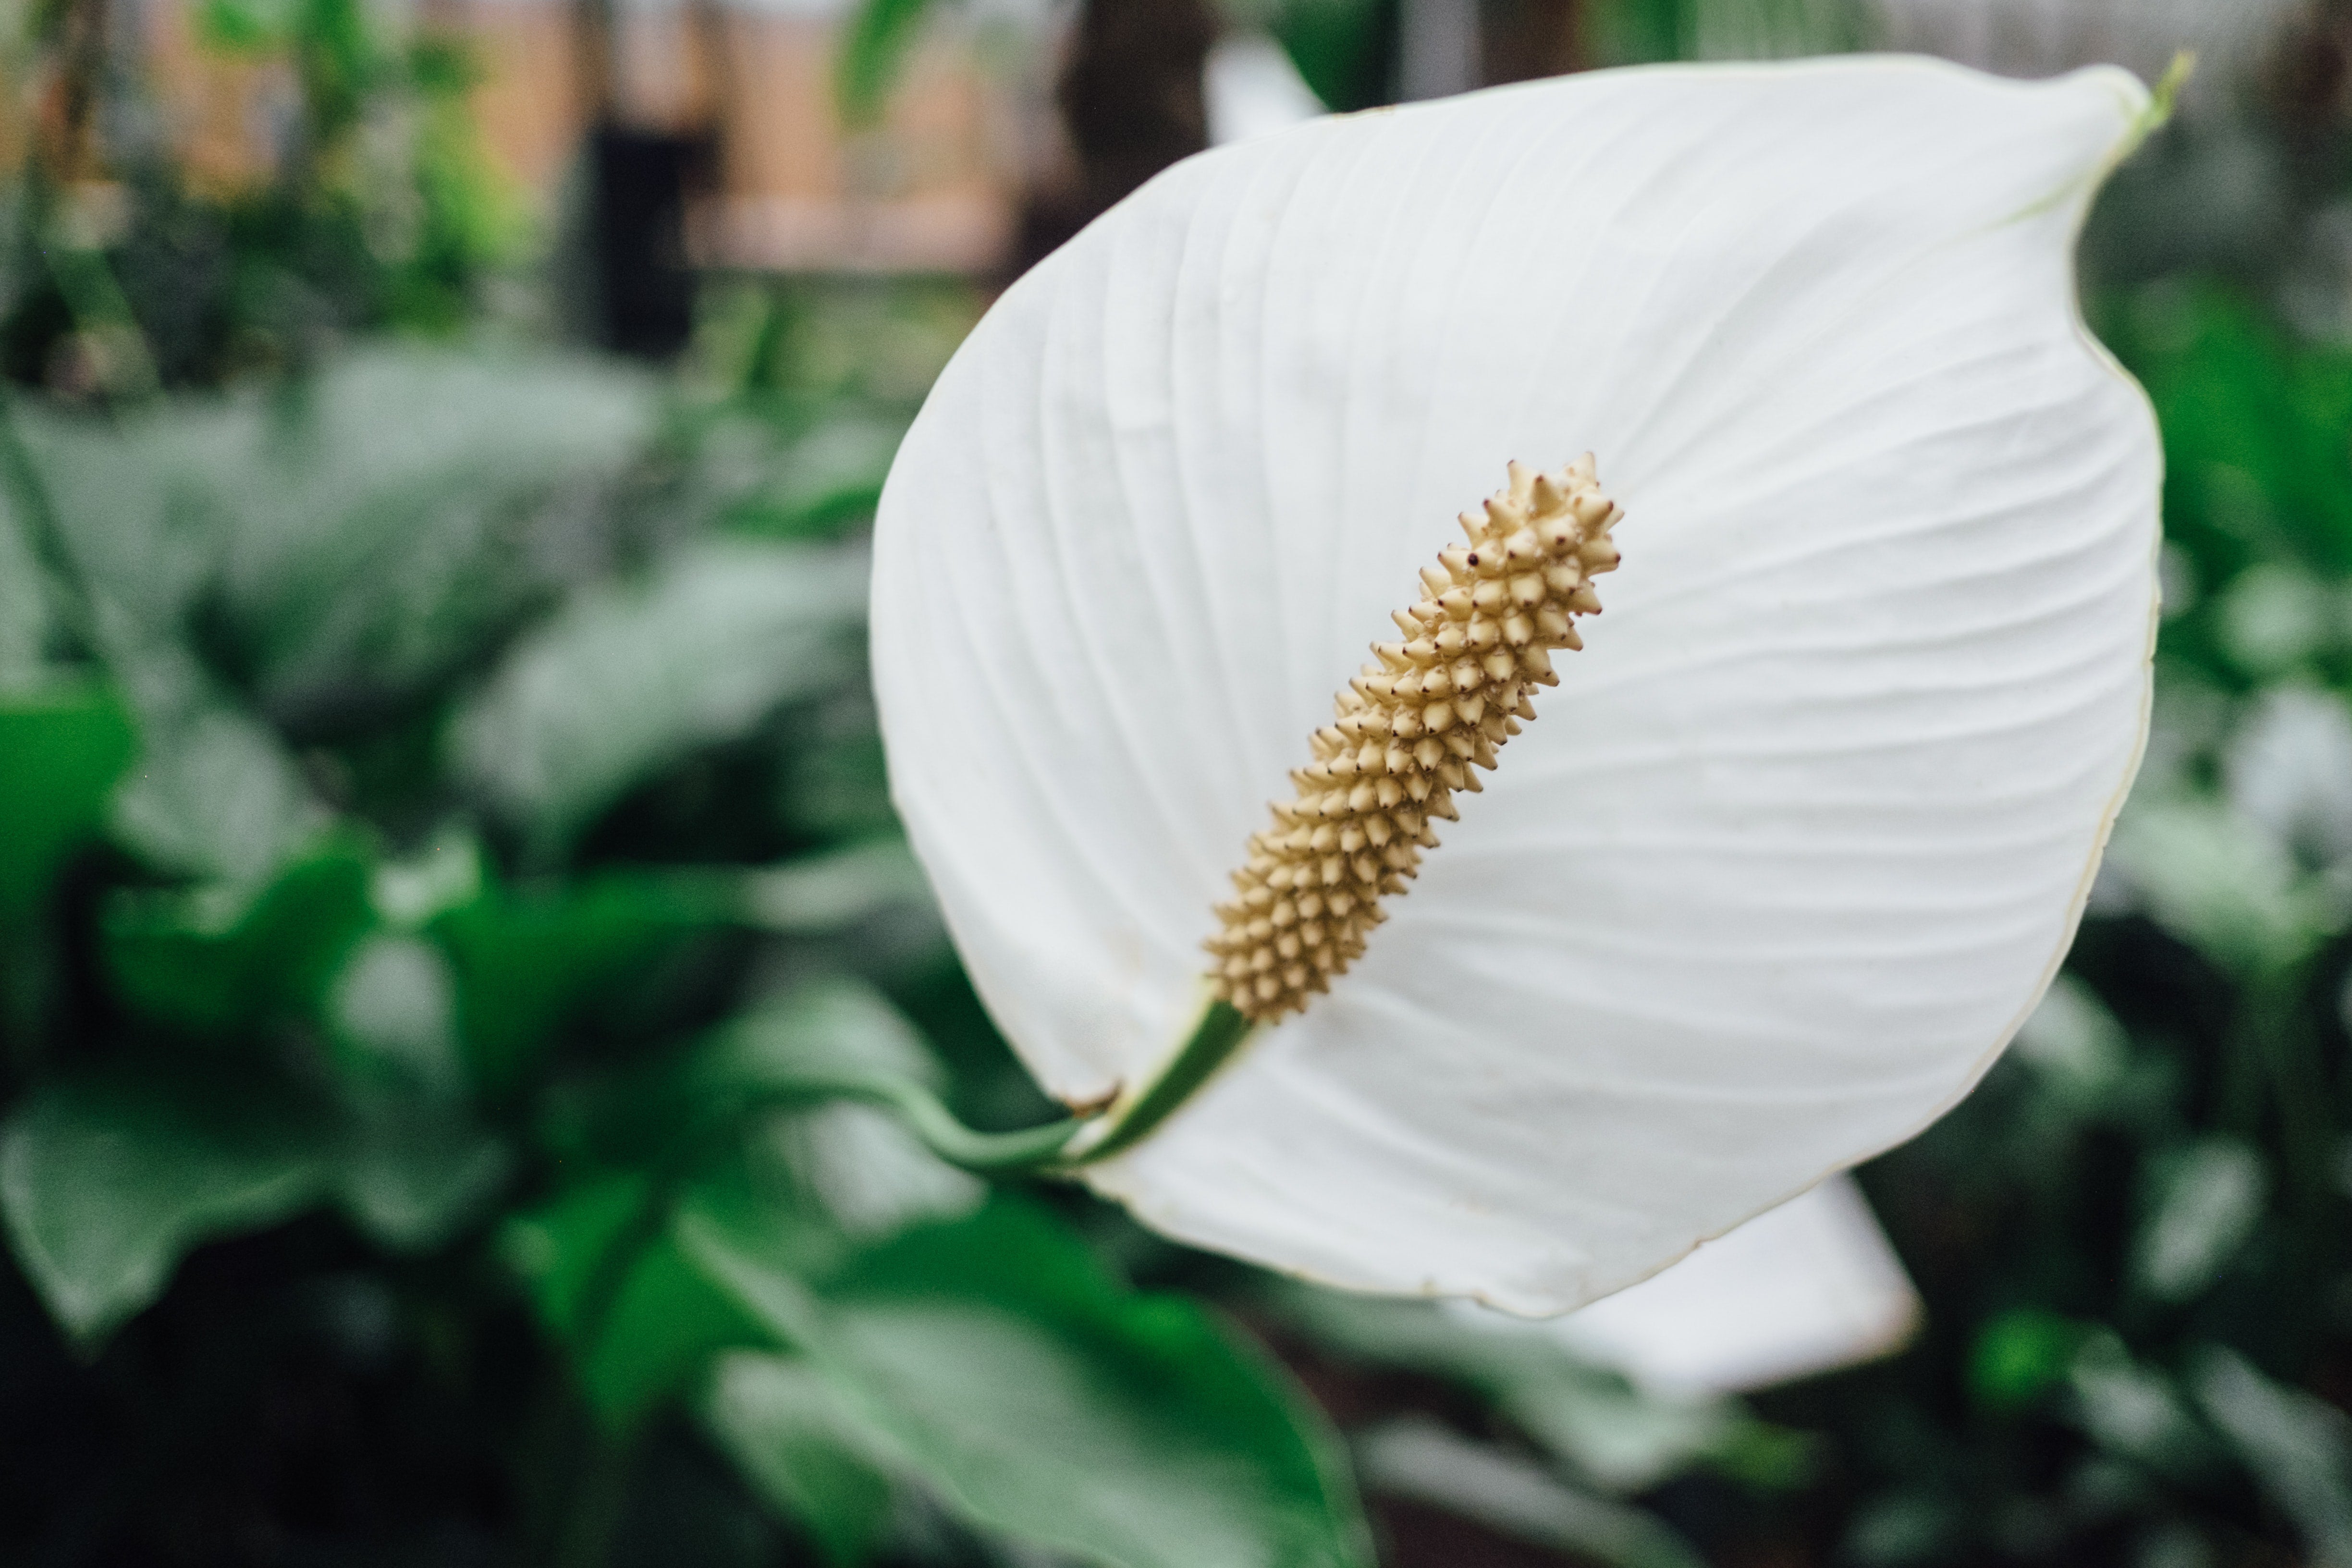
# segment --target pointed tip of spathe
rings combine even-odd
[[[2198,58],[2195,51],[2184,48],[2177,51],[2162,75],[2152,89],[2147,107],[2143,112],[2137,128],[2142,138],[2160,128],[2172,117],[2180,95],[2195,72]]]
[[[2125,100],[2126,121],[2124,132],[2100,167],[2098,177],[2101,183],[2174,117],[2183,92],[2195,71],[2198,57],[2192,49],[2179,49],[2152,88],[2143,83],[2138,77],[2118,66],[2094,66],[2073,74],[2076,77],[2099,76],[2114,84]]]

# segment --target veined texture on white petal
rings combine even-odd
[[[1922,1305],[1867,1204],[1851,1179],[1841,1175],[1739,1226],[1648,1279],[1555,1321],[1549,1330],[1577,1352],[1651,1387],[1673,1393],[1744,1393],[1874,1360],[1899,1350],[1917,1327]]]
[[[1212,908],[1331,701],[1454,526],[1515,458],[1549,468],[1589,449],[1625,515],[1605,606],[1520,735],[1329,995],[1268,1029],[1156,1134],[1088,1176],[1163,1232],[1333,1284],[1557,1313],[1617,1289],[1924,1125],[1968,1089],[2032,1007],[2066,947],[2146,728],[2160,458],[2147,403],[2084,331],[2073,296],[2072,240],[2100,179],[2140,133],[2147,94],[2107,68],[2024,85],[1915,58],[1602,72],[1303,126],[1192,158],[1158,177],[1007,291],[942,375],[892,469],[877,525],[872,647],[895,798],[983,999],[1025,1062],[1054,1093],[1078,1100],[1149,1076],[1198,1012]]]

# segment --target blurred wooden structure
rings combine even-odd
[[[1009,253],[1040,119],[1051,112],[1006,69],[992,69],[978,37],[949,18],[928,30],[880,126],[845,133],[835,111],[832,75],[843,0],[640,0],[613,6],[607,120],[629,132],[708,139],[715,153],[713,175],[688,214],[688,251],[697,266],[794,271],[989,272]],[[598,84],[585,79],[582,7],[572,0],[425,0],[417,21],[463,38],[483,77],[472,100],[489,157],[551,218],[557,213],[595,114]],[[194,0],[168,0],[146,12],[147,50],[157,103],[198,182],[215,190],[266,177],[291,92],[281,65],[212,53],[198,42]]]

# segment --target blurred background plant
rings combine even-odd
[[[673,6],[40,0],[11,18],[0,312],[0,1559],[33,1564],[747,1563],[1496,1564],[2352,1564],[2352,8],[2103,0],[1093,0],[1064,11],[994,0]],[[1325,1293],[1175,1248],[1067,1188],[984,1188],[866,1109],[795,1101],[782,1086],[813,1066],[889,1069],[933,1083],[974,1124],[1017,1125],[1045,1111],[960,976],[889,812],[862,660],[862,535],[898,436],[992,286],[1172,157],[1289,118],[1606,63],[1798,54],[1878,43],[1930,48],[2021,72],[2206,50],[2187,112],[2116,182],[2085,241],[2085,310],[2157,402],[2170,458],[2156,737],[2067,974],[1977,1095],[1861,1179],[1924,1303],[1906,1347],[1868,1366],[1675,1377],[1582,1332]]]

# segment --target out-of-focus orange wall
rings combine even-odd
[[[551,195],[565,174],[588,114],[579,84],[578,48],[570,7],[554,4],[498,5],[470,6],[452,28],[467,39],[484,77],[471,96],[475,118],[494,161],[523,187],[545,197]]]
[[[718,188],[695,215],[693,244],[706,265],[789,270],[985,270],[998,264],[1009,241],[1023,174],[1014,88],[988,70],[971,39],[941,27],[920,45],[880,127],[845,134],[836,121],[831,88],[838,25],[824,17],[681,3],[658,9],[617,6],[612,108],[624,122],[655,130],[716,132],[719,153]],[[574,8],[567,0],[475,0],[433,7],[431,21],[465,39],[482,75],[471,100],[488,153],[547,216],[552,216],[590,112]],[[150,9],[147,39],[155,96],[198,185],[218,193],[265,177],[292,98],[283,63],[219,55],[197,40],[190,0],[173,0]]]

